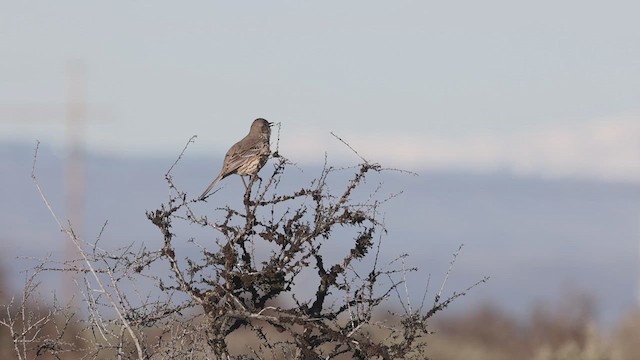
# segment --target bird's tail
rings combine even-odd
[[[223,174],[221,174],[217,176],[206,189],[199,198],[199,200],[203,200],[206,196],[219,181],[220,181],[222,177],[221,175]]]

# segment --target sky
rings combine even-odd
[[[507,171],[527,176],[581,178],[640,183],[640,75],[640,3],[632,1],[394,1],[330,1],[314,2],[286,1],[92,2],[62,0],[40,3],[0,1],[0,142],[34,142],[34,138],[55,147],[63,148],[69,67],[84,67],[88,111],[85,143],[89,151],[125,157],[176,156],[192,135],[199,135],[188,155],[218,157],[246,133],[252,120],[260,116],[278,123],[271,145],[294,162],[322,162],[325,152],[337,159],[354,155],[329,132],[340,136],[369,160],[413,170],[443,168],[483,171]]]

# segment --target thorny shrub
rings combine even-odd
[[[400,290],[409,270],[404,267],[405,254],[383,263],[380,256],[380,244],[386,232],[380,207],[394,195],[380,198],[380,186],[365,195],[357,193],[369,175],[388,171],[366,160],[352,168],[336,168],[326,165],[316,179],[294,191],[280,192],[280,185],[289,162],[277,154],[273,173],[263,181],[251,180],[239,207],[223,206],[205,217],[196,211],[203,201],[190,198],[173,183],[172,171],[183,155],[184,150],[165,176],[170,192],[168,201],[155,210],[147,212],[147,217],[160,231],[162,245],[159,249],[135,248],[133,244],[123,249],[107,250],[80,240],[70,227],[61,227],[78,248],[82,261],[64,262],[58,270],[70,271],[84,275],[82,296],[89,310],[83,348],[75,350],[94,358],[109,356],[124,358],[182,358],[261,359],[272,358],[327,359],[345,358],[364,359],[424,358],[425,336],[429,334],[427,320],[486,277],[465,290],[442,299],[442,287],[429,308],[424,301],[416,310],[406,305],[409,289]],[[326,251],[327,243],[338,242],[349,245],[343,254]],[[379,320],[383,303],[386,308],[401,307],[403,312],[387,314],[386,320]],[[142,282],[151,283],[156,291],[145,295],[135,285]],[[207,234],[198,238],[180,232],[196,229]],[[332,176],[352,170],[352,175],[346,182]],[[198,256],[185,256],[187,244],[197,249]],[[55,356],[65,344],[44,349]],[[314,289],[308,294],[298,290],[302,287]]]

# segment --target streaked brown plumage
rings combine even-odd
[[[248,176],[255,177],[259,171],[265,164],[270,154],[269,140],[270,142],[271,123],[261,118],[259,118],[253,121],[248,135],[233,145],[226,154],[221,171],[198,199],[203,200],[211,190],[219,181],[232,174],[237,174],[241,176]]]

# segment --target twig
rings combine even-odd
[[[31,176],[36,187],[43,201],[59,227],[73,243],[78,250],[90,272],[91,272],[97,284],[99,285],[101,293],[108,299],[111,305],[134,342],[138,355],[138,359],[143,359],[143,351],[139,340],[129,323],[122,313],[112,296],[107,290],[105,286],[99,277],[98,273],[87,256],[87,255],[82,247],[78,238],[71,227],[67,228],[63,227],[57,216],[53,210],[48,200],[41,189],[36,176],[35,172],[38,150],[40,142],[37,141],[32,168]]]
[[[458,251],[454,252],[453,257],[451,261],[440,289],[436,295],[434,301],[434,305],[438,303],[441,297],[441,295],[443,291],[448,279],[456,260],[456,259],[464,245],[465,244],[461,244],[457,250]]]
[[[332,132],[329,133],[345,145],[361,159],[365,164],[369,164],[369,161],[368,161],[363,157],[351,146],[344,140]]]
[[[189,144],[194,143],[196,138],[197,138],[197,135],[193,135],[187,142],[184,147],[177,159],[175,161],[168,170],[165,175],[165,178],[170,177],[170,174],[172,170],[182,157],[184,154]]]

